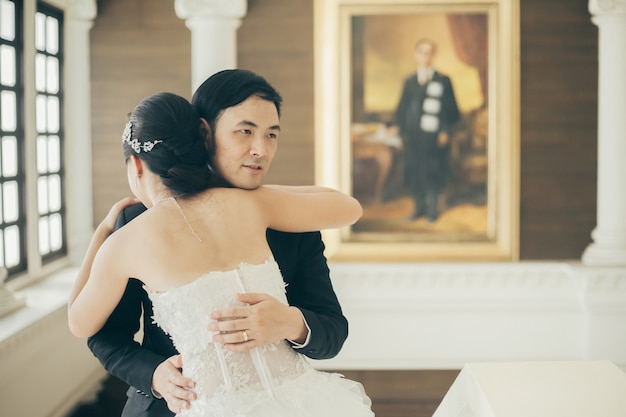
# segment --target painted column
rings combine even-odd
[[[175,10],[178,17],[185,20],[185,24],[191,30],[192,72],[192,92],[209,76],[223,69],[236,68],[237,64],[237,50],[236,33],[247,10],[247,0],[175,0]]]
[[[72,263],[79,265],[89,244],[93,230],[92,160],[90,82],[90,31],[97,13],[96,0],[76,0],[69,2],[65,10],[65,53],[64,76],[65,94],[66,166],[67,172],[66,176],[68,251]]]
[[[587,265],[607,266],[612,265],[626,266],[626,0],[590,0],[588,5],[593,21],[599,29],[598,132],[598,167],[597,224],[591,235],[594,241],[586,249],[582,257],[583,263]]]

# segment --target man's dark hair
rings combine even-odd
[[[279,116],[282,98],[275,88],[268,83],[263,77],[251,71],[242,69],[228,69],[213,74],[198,87],[192,98],[192,104],[200,116],[206,120],[214,132],[217,120],[224,110],[237,105],[254,95],[274,103]]]

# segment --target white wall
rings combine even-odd
[[[323,368],[348,369],[460,369],[466,362],[489,361],[514,361],[596,359],[610,360],[626,368],[626,268],[589,268],[576,263],[528,262],[524,263],[480,264],[380,264],[348,263],[331,265],[334,285],[350,324],[350,335],[340,355],[336,359],[320,362]]]

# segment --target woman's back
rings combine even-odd
[[[272,254],[265,238],[265,231],[267,226],[264,222],[251,192],[237,189],[217,188],[206,191],[191,199],[176,199],[170,198],[156,204],[110,238],[118,241],[117,246],[124,252],[134,247],[132,259],[135,276],[153,291],[159,292],[188,283],[209,272],[233,270],[242,262],[250,264],[260,264],[270,258]]]

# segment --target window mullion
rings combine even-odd
[[[26,221],[26,247],[28,263],[28,276],[37,277],[41,275],[42,263],[38,248],[38,223],[37,200],[37,175],[32,175],[37,172],[36,159],[36,141],[37,137],[36,126],[36,117],[35,58],[36,54],[35,43],[35,26],[34,17],[37,11],[37,0],[24,0],[24,52],[23,56],[24,92],[24,160],[26,176],[25,181]]]

